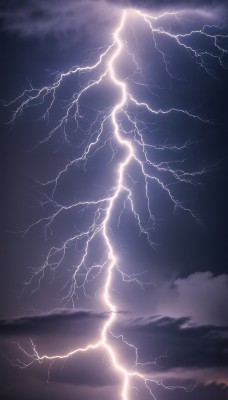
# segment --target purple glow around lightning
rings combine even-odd
[[[224,37],[218,27],[215,35],[208,24],[201,29],[185,33],[175,34],[165,29],[163,22],[166,18],[176,20],[181,19],[181,12],[165,12],[153,15],[140,10],[122,10],[118,24],[115,29],[112,43],[105,48],[100,49],[96,62],[74,67],[66,72],[59,73],[52,84],[38,89],[33,88],[26,90],[9,104],[16,105],[12,121],[24,112],[25,108],[41,104],[45,105],[44,118],[49,117],[58,100],[58,92],[66,79],[85,78],[86,83],[68,102],[61,117],[54,127],[38,145],[50,141],[60,130],[68,142],[67,129],[73,120],[79,130],[82,118],[81,109],[83,97],[96,87],[100,87],[105,82],[118,92],[118,101],[112,106],[101,111],[95,110],[96,117],[89,124],[86,137],[81,146],[81,155],[68,163],[52,178],[41,185],[52,189],[52,196],[48,201],[55,207],[55,212],[29,226],[23,233],[27,233],[36,226],[43,225],[46,232],[52,229],[52,225],[59,216],[68,211],[73,210],[92,215],[92,221],[86,229],[68,237],[59,247],[51,247],[43,264],[35,269],[29,283],[35,282],[35,291],[38,291],[47,271],[60,268],[71,245],[81,246],[80,259],[73,272],[70,281],[66,285],[67,291],[62,300],[66,303],[70,302],[75,307],[79,290],[83,289],[85,295],[87,284],[101,275],[103,283],[99,295],[107,312],[107,317],[101,326],[99,339],[88,343],[85,347],[78,347],[66,353],[60,351],[56,354],[41,354],[31,340],[32,351],[28,351],[19,346],[28,359],[28,363],[18,362],[21,369],[35,362],[51,361],[76,357],[78,353],[82,353],[100,349],[106,353],[114,369],[118,374],[121,388],[116,397],[125,400],[131,400],[130,390],[140,385],[140,380],[153,399],[156,399],[151,387],[156,383],[168,389],[176,389],[172,386],[166,386],[160,381],[156,381],[151,374],[143,373],[143,364],[139,360],[137,347],[126,340],[121,334],[117,337],[111,331],[118,318],[119,309],[112,299],[112,284],[114,272],[123,281],[136,282],[140,285],[145,285],[139,278],[140,273],[129,275],[119,267],[118,260],[119,256],[114,247],[111,233],[113,216],[116,211],[116,204],[122,202],[120,215],[114,218],[121,218],[121,214],[126,207],[130,210],[137,224],[139,232],[152,244],[150,230],[154,223],[154,219],[151,209],[150,184],[153,180],[160,186],[175,210],[179,208],[197,218],[193,211],[175,198],[171,187],[161,177],[168,174],[175,183],[193,183],[195,176],[202,174],[205,170],[187,171],[175,167],[175,163],[169,161],[160,163],[153,161],[150,150],[159,151],[181,151],[189,146],[188,141],[181,146],[169,145],[153,145],[145,140],[144,131],[150,129],[149,123],[138,117],[142,111],[150,117],[181,114],[186,118],[194,119],[203,124],[209,122],[202,116],[195,114],[190,110],[172,107],[158,109],[146,100],[137,97],[131,90],[127,80],[119,78],[118,66],[125,55],[129,57],[137,72],[140,69],[135,58],[124,39],[124,29],[136,21],[150,32],[154,48],[161,58],[167,75],[174,79],[170,70],[166,55],[159,45],[158,38],[172,41],[190,56],[206,73],[211,74],[206,60],[211,59],[225,68],[223,60],[227,51],[222,44]],[[116,173],[112,184],[104,197],[97,197],[95,192],[93,200],[84,200],[66,206],[55,201],[54,196],[59,183],[73,167],[84,165],[108,142],[115,143],[121,154],[116,162]],[[131,177],[131,169],[134,165],[139,169],[144,186],[144,192],[150,224],[149,230],[134,202],[134,183]],[[132,351],[135,356],[134,366],[128,368],[122,362],[118,353],[113,345],[114,338],[122,341],[124,345]],[[211,43],[213,50],[200,50],[189,44],[189,38],[197,34]],[[91,262],[89,251],[98,237],[103,244],[100,264]],[[110,135],[107,137],[107,125],[111,126]],[[129,80],[134,79],[132,74]]]

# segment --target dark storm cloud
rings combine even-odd
[[[116,325],[116,334],[123,333],[127,340],[138,347],[139,362],[156,361],[156,365],[151,363],[143,369],[155,379],[179,385],[186,385],[190,382],[206,385],[213,383],[227,385],[227,375],[228,327],[202,326],[204,327],[189,326],[189,318],[174,319],[170,318],[153,317],[146,319],[140,318],[127,321],[122,326]],[[17,342],[25,344],[21,345],[30,352],[28,337],[36,338],[35,342],[41,354],[45,352],[53,353],[60,346],[62,350],[67,338],[67,349],[74,347],[79,337],[84,336],[86,345],[91,340],[90,336],[94,337],[94,331],[100,328],[102,320],[107,315],[81,311],[75,312],[59,313],[34,317],[29,317],[0,322],[0,334],[3,341],[3,351],[9,361],[9,353],[12,360],[16,359],[14,351]],[[51,368],[51,382],[61,385],[72,385],[78,388],[82,386],[95,388],[115,387],[118,382],[118,378],[108,366],[110,361],[106,353],[101,351],[93,351],[76,357],[70,357],[64,365],[64,369],[57,361]],[[26,369],[28,375],[34,376],[41,386],[47,379],[47,369],[39,368],[39,364],[33,363],[33,369]],[[20,376],[20,369],[10,370],[10,366],[2,359],[3,368],[8,370],[9,375]],[[116,350],[124,359],[128,359],[129,353],[124,348]],[[23,360],[23,354],[19,348],[17,357]],[[220,386],[213,385],[215,392],[220,392]],[[205,390],[202,385],[200,393]],[[12,338],[17,341],[13,345]],[[20,379],[25,379],[23,374]],[[25,358],[25,362],[31,361]]]
[[[165,317],[161,318],[152,318],[147,320],[140,318],[132,322],[131,326],[127,327],[126,332],[126,337],[129,337],[131,342],[136,344],[140,348],[139,355],[142,362],[146,362],[150,360],[156,359],[158,364],[163,368],[167,369],[174,368],[203,368],[228,367],[227,350],[228,352],[228,327],[217,327],[212,325],[204,326],[189,326],[189,318],[182,318],[176,319]],[[167,356],[161,357],[167,352]]]
[[[99,323],[100,325],[100,320],[105,318],[107,315],[103,313],[99,314],[88,311],[78,311],[76,312],[65,311],[51,314],[36,316],[31,316],[8,320],[0,320],[0,335],[3,336],[27,336],[26,337],[34,335],[60,335],[64,332],[71,336],[73,331],[75,334],[82,334],[96,328]]]
[[[61,0],[57,0],[54,2],[50,0],[42,0],[38,1],[34,0],[12,0],[0,6],[0,17],[2,28],[7,31],[18,33],[23,36],[32,36],[43,37],[48,34],[55,35],[64,34],[68,32],[77,32],[77,37],[84,30],[97,35],[96,26],[100,31],[102,25],[110,24],[113,25],[119,9],[125,7],[134,8],[144,8],[153,10],[165,9],[202,8],[213,7],[213,17],[215,18],[216,14],[220,14],[222,8],[224,13],[224,8],[227,4],[227,0],[201,0],[200,2],[196,0],[185,1],[181,0],[86,0],[69,0],[65,1]],[[107,30],[108,35],[111,30]]]
[[[124,329],[126,336],[130,342],[139,347],[141,362],[157,359],[159,365],[166,369],[175,368],[196,368],[228,367],[227,353],[228,349],[228,327],[217,327],[213,325],[201,326],[191,326],[191,321],[186,317],[176,319],[167,317],[154,317],[149,319],[139,318],[124,323],[124,327],[118,325],[116,334],[120,332]],[[51,335],[53,342],[57,337],[62,337],[66,335],[70,338],[77,337],[82,335],[88,337],[95,332],[100,330],[101,323],[108,315],[104,313],[99,314],[88,311],[79,311],[77,312],[60,312],[47,315],[36,316],[20,318],[12,320],[4,320],[0,321],[0,335],[5,338],[14,337],[40,337],[47,338]],[[160,355],[166,353],[169,356],[160,358]]]
[[[66,0],[68,1],[58,0],[54,2],[50,0],[42,0],[38,1],[34,0],[25,0],[22,2],[19,0],[12,0],[0,7],[0,18],[3,30],[18,33],[23,36],[30,36],[43,37],[49,34],[54,35],[64,34],[68,32],[75,32],[78,34],[85,30],[94,31],[95,26],[104,24],[112,18],[110,15],[110,4],[103,0],[91,1],[93,0]]]

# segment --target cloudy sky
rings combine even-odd
[[[109,339],[125,368],[134,369],[135,351],[124,344],[120,335],[138,349],[138,370],[148,377],[164,384],[151,384],[151,390],[158,400],[224,400],[228,398],[228,335],[227,212],[227,147],[228,31],[226,26],[228,11],[226,1],[190,1],[173,1],[41,0],[10,1],[0,3],[1,61],[0,65],[1,131],[1,191],[0,368],[1,372],[0,395],[2,400],[31,399],[120,399],[121,381],[105,350],[97,350],[61,361],[39,363],[33,360],[32,341],[40,354],[63,354],[99,339],[102,328],[111,314],[101,299],[105,277],[105,268],[98,274],[91,275],[84,287],[79,287],[73,297],[69,296],[73,274],[80,261],[85,243],[73,241],[61,259],[61,251],[51,258],[44,274],[39,268],[44,265],[50,251],[91,226],[96,208],[68,209],[74,203],[111,195],[115,183],[117,167],[126,154],[113,137],[113,126],[107,117],[119,99],[120,93],[108,77],[81,97],[79,122],[72,118],[63,126],[55,130],[76,93],[99,77],[108,60],[91,74],[72,75],[63,82],[56,93],[52,109],[45,114],[50,100],[49,93],[34,100],[12,121],[14,111],[27,99],[27,94],[11,104],[26,89],[46,87],[54,82],[60,71],[65,72],[78,65],[92,65],[113,41],[113,33],[120,20],[123,7],[142,10],[156,17],[163,12],[179,12],[153,21],[153,27],[158,33],[152,33],[144,19],[129,11],[122,34],[124,50],[115,66],[118,78],[126,83],[133,96],[156,110],[183,109],[196,118],[177,112],[164,115],[151,115],[129,103],[118,116],[119,127],[123,135],[134,144],[138,157],[142,157],[134,128],[135,120],[149,149],[147,154],[153,164],[151,170],[154,178],[147,187],[153,221],[149,219],[144,181],[140,168],[132,163],[126,173],[126,184],[132,191],[132,200],[146,233],[139,234],[137,219],[133,217],[129,200],[122,192],[109,221],[109,234],[118,262],[110,291],[112,301],[117,305],[118,315]],[[62,175],[57,186],[40,184],[52,180],[73,160],[78,157],[98,133],[103,120],[104,124],[100,143],[85,163],[74,164]],[[99,237],[91,243],[79,286],[83,282],[86,267],[104,264],[107,250]],[[140,382],[132,382],[129,400],[152,398]],[[68,208],[51,221],[49,217],[59,209],[60,205]],[[127,278],[134,273],[141,283]],[[182,35],[181,44],[173,37],[178,34]],[[191,31],[198,31],[184,39],[183,35]],[[170,191],[164,190],[158,180]]]

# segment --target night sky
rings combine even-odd
[[[48,102],[48,96],[31,103],[12,121],[13,113],[23,99],[10,103],[26,89],[39,88],[52,84],[60,71],[68,71],[75,65],[92,65],[113,41],[113,33],[119,23],[123,7],[142,9],[153,15],[180,10],[179,16],[168,16],[154,23],[156,27],[176,35],[203,28],[210,35],[220,35],[218,44],[224,49],[223,57],[210,38],[195,33],[183,43],[201,52],[213,53],[214,57],[204,54],[202,67],[198,58],[170,38],[158,33],[155,37],[140,17],[130,16],[122,33],[127,50],[115,65],[118,78],[126,82],[133,95],[156,109],[183,109],[201,118],[194,118],[178,112],[161,115],[151,115],[129,102],[125,110],[138,124],[149,147],[148,154],[154,164],[151,169],[155,177],[148,185],[148,193],[153,220],[149,220],[144,180],[137,164],[131,163],[125,177],[127,185],[132,189],[134,206],[148,235],[140,232],[125,193],[120,194],[110,219],[108,229],[113,248],[118,257],[118,268],[114,273],[110,293],[119,313],[109,339],[125,368],[134,369],[134,351],[123,344],[120,335],[138,349],[139,370],[159,383],[149,385],[157,400],[228,400],[228,344],[227,203],[227,187],[228,37],[228,8],[225,1],[189,1],[187,7],[183,1],[34,0],[10,0],[0,2],[1,60],[0,64],[1,178],[1,198],[0,355],[0,398],[4,400],[73,399],[88,400],[121,399],[121,380],[105,351],[99,349],[62,360],[38,362],[33,360],[32,340],[40,354],[63,354],[99,339],[102,327],[111,314],[101,299],[106,269],[91,276],[85,287],[80,286],[70,297],[72,275],[82,256],[85,242],[72,241],[58,267],[61,254],[54,255],[43,276],[40,270],[51,248],[61,247],[70,238],[91,226],[96,208],[64,209],[46,230],[45,223],[57,211],[60,204],[67,208],[78,202],[94,200],[111,195],[115,183],[117,167],[126,154],[113,137],[113,127],[109,120],[105,123],[100,144],[87,160],[73,166],[62,176],[54,191],[54,184],[41,185],[51,180],[73,160],[81,155],[87,143],[94,139],[105,112],[109,113],[119,100],[119,91],[108,78],[81,97],[79,123],[73,118],[46,140],[66,111],[67,103],[91,80],[97,79],[99,73],[75,75],[66,79],[56,93],[56,100],[48,116],[44,117]],[[83,282],[86,267],[104,263],[107,251],[99,237],[92,241],[79,284]],[[134,142],[137,136],[126,114],[120,113],[118,122],[125,138]],[[129,400],[152,398],[141,382],[133,382]],[[169,168],[186,173],[184,183],[170,173]],[[175,206],[157,180],[167,187],[180,206]],[[133,274],[140,274],[131,283],[127,277]]]

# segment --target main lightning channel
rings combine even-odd
[[[119,164],[117,186],[113,196],[108,200],[109,204],[107,207],[105,217],[102,224],[102,232],[108,251],[108,256],[109,264],[107,267],[107,271],[103,293],[103,299],[105,307],[109,310],[109,316],[103,327],[100,340],[94,344],[90,344],[83,348],[78,348],[62,355],[40,355],[32,341],[33,355],[29,354],[23,350],[28,356],[40,362],[44,360],[50,360],[65,359],[77,354],[100,348],[104,348],[108,354],[114,367],[121,376],[122,380],[121,398],[124,400],[129,400],[130,379],[134,377],[143,380],[151,395],[155,398],[148,384],[148,382],[156,382],[137,372],[132,372],[124,367],[118,359],[118,357],[108,339],[108,332],[116,319],[117,313],[117,308],[112,301],[110,296],[113,271],[116,266],[117,259],[113,249],[111,241],[108,234],[109,221],[116,201],[121,191],[126,189],[123,182],[126,168],[134,156],[134,149],[130,141],[123,138],[120,131],[117,119],[118,112],[123,108],[127,100],[127,88],[126,84],[118,79],[115,69],[115,63],[123,48],[123,43],[119,35],[123,29],[128,11],[124,10],[122,16],[120,24],[114,34],[114,41],[116,45],[116,49],[108,62],[108,67],[106,73],[108,73],[114,85],[120,88],[121,97],[119,103],[116,104],[111,114],[111,118],[114,130],[114,134],[117,141],[120,145],[126,148],[127,152],[126,156],[123,161]],[[125,345],[132,346],[128,343],[124,340]],[[79,100],[79,94],[76,99]]]

